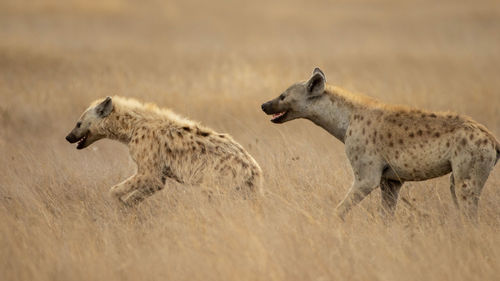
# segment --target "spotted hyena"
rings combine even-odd
[[[77,143],[77,149],[84,149],[99,139],[106,138],[120,141],[128,146],[130,155],[133,160],[137,165],[137,172],[127,180],[111,188],[111,195],[126,205],[134,205],[155,192],[162,189],[168,182],[193,185],[210,184],[220,187],[222,192],[234,190],[245,195],[251,195],[260,190],[261,184],[261,169],[252,156],[227,134],[220,134],[189,120],[180,117],[168,109],[161,109],[152,104],[144,104],[132,99],[127,99],[115,96],[95,101],[82,115],[74,128],[66,138],[70,143]]]
[[[262,109],[267,114],[273,114],[272,123],[282,123],[298,118],[305,118],[320,126],[345,144],[345,151],[353,169],[354,181],[350,190],[337,208],[338,215],[343,218],[348,211],[377,187],[381,188],[383,213],[392,215],[396,206],[399,191],[404,181],[420,181],[442,176],[451,172],[451,193],[455,204],[465,216],[476,222],[479,197],[490,172],[498,160],[500,153],[500,144],[492,134],[482,125],[467,117],[451,113],[436,113],[398,106],[387,105],[365,96],[355,95],[337,87],[326,85],[325,74],[317,67],[308,81],[294,84],[278,97],[263,104]]]

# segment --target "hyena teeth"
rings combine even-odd
[[[84,142],[86,140],[87,136],[88,135],[83,136],[78,142],[79,144]]]

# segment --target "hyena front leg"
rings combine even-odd
[[[135,190],[125,196],[123,200],[124,204],[128,206],[132,206],[136,205],[141,202],[148,197],[152,195],[157,191],[162,189],[164,187],[162,186],[156,185],[158,186],[149,186],[145,187],[145,186]]]
[[[131,206],[135,205],[154,193],[159,190],[163,189],[164,183],[159,179],[154,178],[149,175],[137,174],[116,186],[111,189],[111,195],[127,206]]]
[[[450,191],[452,198],[453,201],[456,208],[457,209],[459,209],[458,200],[456,195],[455,186],[454,176],[452,172],[450,178]]]
[[[403,184],[402,182],[398,181],[390,180],[383,177],[380,184],[381,192],[381,213],[383,217],[393,217],[397,203],[399,192]]]
[[[110,192],[109,192],[112,197],[120,201],[122,196],[130,192],[135,188],[138,175],[134,175],[120,183],[112,187],[111,186]]]
[[[363,200],[370,193],[379,186],[381,180],[382,168],[371,165],[366,165],[362,164],[353,168],[355,176],[354,182],[351,188],[345,197],[337,207],[336,210],[337,215],[343,220],[345,216],[350,210],[353,207]]]

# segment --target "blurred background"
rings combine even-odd
[[[343,223],[333,219],[334,208],[351,185],[352,175],[341,142],[304,119],[274,126],[260,110],[261,103],[277,96],[292,83],[308,78],[316,65],[326,73],[328,83],[377,98],[383,102],[410,105],[431,110],[460,112],[486,125],[495,135],[500,137],[500,2],[487,0],[467,1],[374,1],[362,0],[340,1],[222,1],[123,1],[119,0],[1,1],[0,6],[0,244],[0,275],[5,280],[263,280],[494,280],[500,273],[500,192],[500,170],[494,169],[481,198],[481,227],[473,229],[461,226],[450,197],[448,177],[403,186],[402,196],[408,203],[399,204],[394,224],[387,226],[378,219],[379,191],[375,191]],[[265,171],[267,196],[256,207],[242,200],[208,203],[195,187],[172,186],[146,201],[133,213],[122,213],[107,195],[110,187],[135,172],[125,146],[105,139],[80,152],[63,139],[92,100],[109,95],[123,95],[154,103],[233,136],[255,157]]]

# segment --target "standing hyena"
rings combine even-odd
[[[397,202],[399,190],[405,181],[421,181],[451,173],[451,192],[455,204],[466,217],[476,221],[479,196],[490,172],[500,157],[500,144],[486,128],[467,117],[448,113],[433,113],[415,109],[386,105],[367,97],[352,94],[337,87],[327,86],[324,73],[317,67],[308,81],[294,84],[278,97],[261,105],[265,114],[274,114],[271,122],[282,123],[298,118],[306,118],[323,128],[345,144],[345,150],[352,167],[354,175],[354,183],[344,199],[337,207],[338,214],[342,219],[348,211],[379,185],[381,189],[383,213],[393,214]]]
[[[245,195],[250,195],[255,192],[260,192],[261,184],[261,169],[252,156],[227,134],[220,134],[193,122],[182,118],[168,110],[159,108],[151,104],[143,104],[135,100],[118,97],[108,98],[94,102],[83,114],[75,127],[66,138],[71,143],[78,142],[77,149],[83,149],[99,139],[106,138],[117,140],[128,146],[130,155],[137,165],[137,173],[123,182],[111,188],[111,195],[127,205],[134,205],[164,187],[168,181],[174,181],[179,183],[196,185],[205,184],[212,184],[217,187],[230,187]]]

